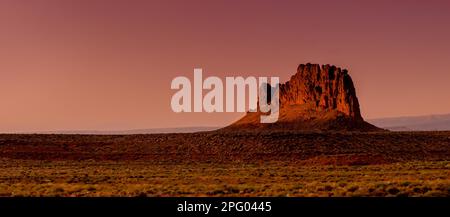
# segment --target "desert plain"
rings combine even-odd
[[[188,196],[216,196],[223,197],[234,196],[331,197],[375,196],[380,197],[421,196],[450,196],[450,132],[387,132],[258,132],[225,133],[215,132],[176,134],[122,135],[35,135],[6,134],[0,135],[0,196],[12,197],[33,196],[60,196],[65,197],[96,196],[155,197]]]

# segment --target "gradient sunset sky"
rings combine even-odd
[[[19,132],[65,130],[116,130],[194,126],[225,126],[243,115],[238,113],[188,114],[174,114],[170,106],[171,96],[176,92],[170,89],[171,80],[177,76],[193,77],[193,67],[204,68],[204,76],[279,76],[283,83],[294,73],[299,63],[333,64],[348,69],[355,83],[364,118],[450,113],[450,1],[363,1],[314,1],[218,0],[140,1],[60,0],[0,0],[0,132]]]

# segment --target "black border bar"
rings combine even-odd
[[[0,198],[0,212],[10,212],[11,214],[32,213],[30,214],[64,216],[68,215],[75,216],[82,216],[96,214],[104,215],[108,214],[132,216],[157,216],[161,215],[168,216],[281,216],[301,216],[315,214],[339,214],[363,216],[370,214],[382,215],[397,214],[403,216],[407,214],[427,214],[425,215],[436,214],[449,213],[450,209],[450,198],[287,198],[271,197],[257,198],[249,197],[241,198],[237,197],[213,198],[207,198],[203,197],[195,198],[191,197],[187,198],[139,198],[57,198],[45,197],[39,198],[23,197],[25,198]],[[178,211],[180,204],[212,204],[208,215],[201,211]],[[265,208],[266,210],[261,210],[239,211],[236,207],[243,208],[245,203],[250,204],[256,203],[259,208]],[[234,204],[232,209],[227,211],[223,211],[224,204]],[[267,204],[265,203],[270,202],[270,212],[267,206],[258,206],[262,203]]]

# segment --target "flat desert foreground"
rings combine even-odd
[[[155,196],[450,196],[450,162],[446,161],[432,162],[415,162],[360,166],[302,166],[280,162],[273,162],[265,164],[200,164],[178,165],[158,165],[141,162],[99,162],[87,161],[83,162],[61,161],[56,162],[12,160],[2,159],[0,163],[0,196],[146,196],[150,197]]]
[[[309,133],[229,134],[208,133],[111,136],[56,135],[0,135],[0,196],[148,196],[307,196],[450,196],[450,132],[422,133],[384,133]]]

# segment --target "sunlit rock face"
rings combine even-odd
[[[299,64],[296,73],[292,76],[288,82],[280,85],[280,113],[278,121],[272,124],[260,124],[260,112],[248,112],[242,119],[223,129],[226,130],[288,130],[311,131],[375,131],[380,129],[364,121],[361,115],[360,108],[353,82],[347,70],[331,65],[327,65],[311,64]]]

